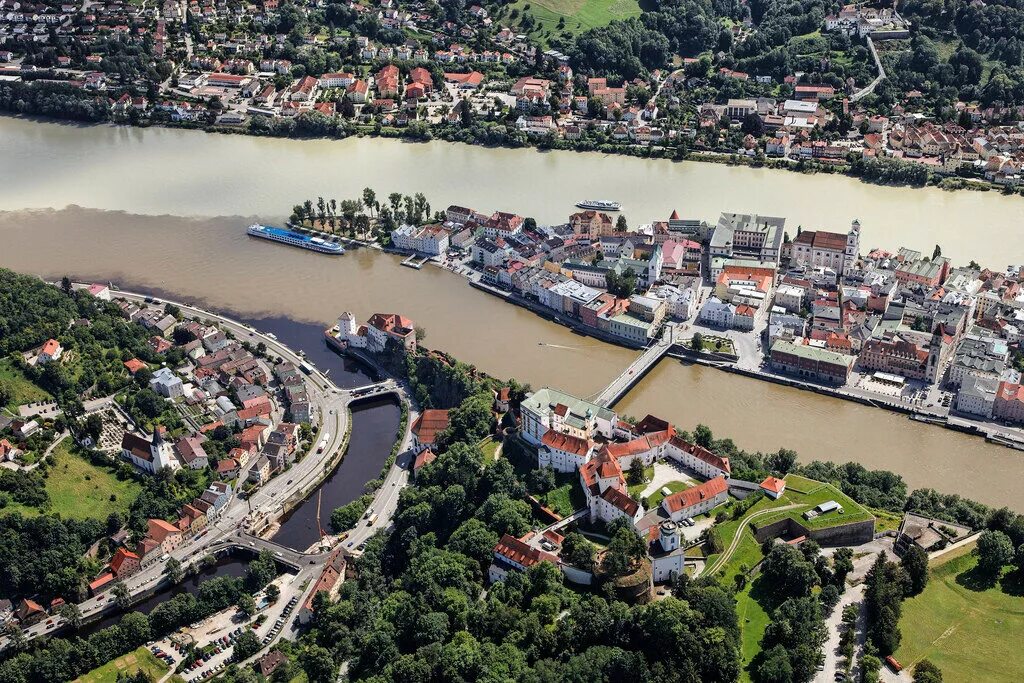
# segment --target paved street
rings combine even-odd
[[[243,534],[246,530],[267,525],[284,513],[285,501],[303,499],[313,490],[330,468],[327,464],[330,457],[341,448],[349,428],[348,406],[352,399],[351,392],[338,387],[320,371],[281,343],[237,321],[180,302],[167,302],[176,304],[184,314],[197,320],[217,324],[240,339],[264,343],[268,351],[307,370],[309,395],[319,417],[319,427],[312,444],[318,444],[326,438],[326,445],[319,454],[316,447],[284,475],[276,477],[244,501],[234,496],[204,532],[187,540],[169,554],[186,565],[232,545],[256,549],[257,539]],[[359,527],[352,533],[355,547],[380,527],[388,525],[397,503],[399,490],[408,483],[408,456],[390,470],[373,503],[379,517],[377,526],[370,528]],[[157,589],[164,581],[165,559],[146,568],[122,582],[135,597]],[[108,593],[79,603],[83,618],[87,621],[116,606],[112,595]],[[24,630],[25,637],[31,639],[57,630],[63,620],[56,616]],[[146,298],[158,306],[166,301],[139,294],[117,291],[115,296],[139,303],[146,303]],[[315,556],[308,556],[307,563],[318,567],[328,558],[325,552]],[[410,428],[416,413],[411,413],[402,451],[406,451],[411,440]],[[302,554],[279,548],[279,559],[287,552],[293,561]],[[390,384],[397,389],[406,401],[407,396],[403,388]],[[258,542],[265,547],[276,547],[273,542]],[[7,644],[7,638],[0,640],[0,649]]]

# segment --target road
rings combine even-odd
[[[864,595],[864,583],[854,587],[849,587],[841,597],[839,602],[832,612],[826,619],[827,636],[823,651],[824,659],[824,668],[816,674],[813,680],[816,683],[827,683],[835,680],[835,675],[844,659],[839,651],[842,626],[842,615],[845,607],[852,604],[857,604],[859,611],[855,627],[856,633],[854,649],[854,664],[851,670],[851,680],[859,680],[859,660],[863,653],[863,648],[866,638],[866,616],[863,603]]]
[[[338,387],[323,373],[280,342],[240,322],[190,305],[135,293],[117,291],[114,296],[142,304],[173,303],[186,316],[203,322],[214,323],[241,340],[265,344],[267,351],[308,370],[307,389],[319,419],[319,427],[310,452],[286,473],[273,479],[244,501],[233,495],[220,514],[203,532],[186,540],[169,554],[186,566],[203,558],[208,554],[234,546],[254,548],[257,540],[248,531],[267,526],[283,514],[286,501],[304,499],[331,470],[332,457],[344,445],[350,424],[348,407],[353,398],[350,391]],[[379,490],[373,504],[379,515],[378,525],[372,528],[358,528],[353,533],[360,543],[381,527],[388,525],[397,503],[400,489],[408,483],[408,471],[401,466],[408,463],[408,455],[385,476],[385,485]],[[136,597],[157,589],[165,580],[166,560],[161,560],[120,582]],[[78,603],[83,619],[88,621],[117,606],[110,592]],[[23,633],[28,640],[58,631],[64,624],[58,615],[25,629]],[[327,553],[298,555],[316,567],[326,561]],[[383,384],[399,393],[401,399],[411,405],[405,387],[391,382]],[[410,408],[409,423],[401,452],[406,451],[411,437],[411,425],[415,415]],[[8,638],[0,639],[0,651],[7,646]],[[326,448],[318,447],[326,435]],[[281,554],[294,552],[282,547]]]
[[[742,520],[730,545],[719,557],[712,566],[708,567],[706,571],[709,575],[712,575],[724,566],[731,557],[742,540],[743,533],[751,521],[757,518],[782,511],[800,507],[797,503],[789,505],[762,510],[749,515]]]

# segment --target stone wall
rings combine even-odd
[[[766,539],[787,535],[793,537],[806,536],[823,546],[840,546],[857,545],[869,542],[874,539],[874,519],[865,520],[816,530],[810,530],[802,524],[788,517],[757,528],[754,534],[755,538],[760,544]]]

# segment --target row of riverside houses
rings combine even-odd
[[[877,249],[861,254],[861,223],[854,219],[845,233],[787,228],[785,217],[723,212],[715,223],[672,216],[631,230],[600,211],[579,211],[561,225],[541,226],[521,216],[499,211],[487,215],[455,204],[447,209],[442,223],[397,228],[391,237],[402,249],[433,257],[467,259],[482,283],[505,290],[579,326],[592,328],[626,345],[643,346],[655,337],[665,320],[696,320],[700,325],[757,336],[765,353],[747,361],[805,380],[839,386],[854,382],[860,388],[914,404],[933,386],[957,393],[954,403],[938,406],[972,419],[1024,423],[1024,399],[1020,371],[1024,364],[1020,333],[1024,326],[1024,275],[1016,265],[999,272],[973,264],[958,268],[938,250],[930,256],[905,247],[893,253]],[[699,291],[709,283],[711,291],[698,311]]]
[[[1021,386],[1021,331],[1024,327],[1024,276],[1019,265],[997,271],[974,264],[958,268],[937,249],[930,257],[907,247],[893,253],[877,249],[860,254],[860,222],[853,221],[847,234],[799,229],[791,240],[782,218],[723,214],[709,241],[713,294],[699,311],[698,321],[723,328],[752,331],[756,320],[771,369],[814,382],[840,386],[855,382],[860,388],[919,404],[932,386],[954,393],[955,398],[937,406],[970,419],[1017,424],[1024,422],[1024,390]]]
[[[729,460],[681,438],[670,423],[651,415],[634,424],[623,421],[615,412],[553,388],[543,388],[526,397],[521,404],[521,438],[537,449],[537,467],[550,467],[558,472],[577,474],[586,499],[586,515],[590,522],[608,523],[624,517],[646,544],[654,583],[669,581],[684,571],[685,549],[681,531],[683,525],[727,502],[731,469]],[[504,535],[494,548],[494,559],[489,571],[490,581],[502,580],[511,571],[522,570],[543,560],[557,564],[573,580],[587,582],[580,572],[558,559],[563,537],[551,531],[532,531],[520,538]],[[704,481],[696,486],[667,495],[653,509],[647,510],[642,502],[629,495],[624,474],[636,460],[646,467],[663,460],[671,461]],[[769,480],[761,486],[778,491],[778,486]]]
[[[422,226],[402,225],[391,233],[394,248],[431,257],[468,256],[483,283],[505,290],[627,344],[640,347],[655,337],[666,318],[687,319],[693,315],[701,273],[702,246],[687,229],[701,223],[679,220],[675,214],[672,221],[643,226],[635,232],[620,230],[607,214],[585,210],[571,215],[567,224],[541,227],[519,215],[498,211],[488,216],[454,204],[447,209],[444,222]],[[608,292],[608,281],[622,280],[624,286]]]
[[[124,545],[128,536],[126,531],[120,532],[115,540],[118,546],[109,563],[89,585],[90,595],[96,596],[110,589],[115,583],[133,575],[164,557],[189,537],[202,532],[208,524],[213,523],[232,495],[232,487],[228,482],[212,482],[203,494],[181,508],[179,520],[174,524],[161,519],[149,519],[147,525],[147,533],[138,543],[134,552]]]

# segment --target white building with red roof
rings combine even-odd
[[[780,479],[769,475],[760,485],[760,489],[766,493],[771,499],[778,499],[784,492],[786,487],[786,483],[784,479]]]
[[[603,449],[597,456],[581,467],[579,471],[580,481],[586,495],[591,522],[601,521],[607,524],[620,517],[627,517],[634,526],[644,514],[643,507],[628,495],[622,469],[618,460]]]
[[[724,477],[716,477],[700,485],[671,494],[663,499],[661,505],[665,513],[675,522],[705,513],[728,501],[728,483]]]
[[[449,425],[449,410],[427,409],[422,411],[413,423],[411,430],[413,438],[413,446],[416,451],[433,447],[437,438]]]
[[[700,446],[686,441],[677,436],[673,436],[667,444],[664,452],[665,456],[670,458],[687,468],[706,478],[722,477],[729,478],[731,474],[731,469],[728,457],[719,456]]]
[[[43,365],[51,361],[59,360],[63,352],[61,344],[55,339],[50,339],[45,342],[41,348],[36,361],[38,365]]]
[[[538,467],[550,467],[559,472],[568,473],[574,472],[588,462],[594,453],[594,442],[589,439],[552,430],[548,430],[542,437],[540,446],[538,450]]]
[[[488,574],[491,583],[504,580],[510,571],[523,571],[540,562],[547,561],[556,565],[560,564],[558,556],[552,553],[531,545],[525,539],[530,536],[520,539],[505,533],[494,548],[494,560],[490,566]]]

